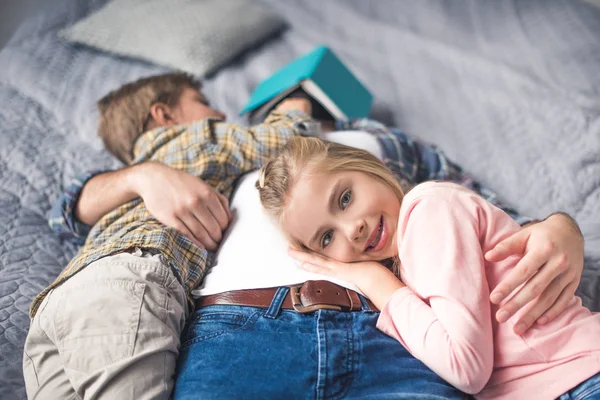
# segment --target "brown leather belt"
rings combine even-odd
[[[341,311],[360,311],[362,307],[359,294],[354,291],[324,280],[308,281],[300,285],[291,286],[282,303],[282,309],[293,309],[300,313],[307,313],[322,309],[327,309]],[[273,288],[238,290],[200,297],[195,302],[196,309],[211,305],[236,305],[269,308],[278,289],[278,287]],[[379,311],[367,298],[367,303],[372,311]]]

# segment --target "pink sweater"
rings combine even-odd
[[[521,228],[509,216],[474,193],[458,185],[447,183],[430,182],[418,186],[408,193],[403,202],[398,223],[398,241],[402,280],[407,286],[395,292],[382,310],[377,327],[398,340],[414,355],[450,384],[481,399],[554,399],[600,371],[600,314],[594,314],[582,306],[579,298],[574,297],[566,310],[553,321],[543,326],[536,325],[521,337],[513,333],[513,325],[523,310],[504,324],[498,324],[494,317],[498,307],[489,302],[490,290],[515,266],[519,258],[513,257],[498,263],[487,262],[482,256],[500,241]]]

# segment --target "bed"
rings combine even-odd
[[[577,0],[475,1],[454,2],[398,0],[376,1],[294,1],[262,0],[288,20],[288,28],[280,35],[242,55],[204,80],[207,97],[234,121],[243,121],[237,114],[258,82],[287,62],[321,44],[329,45],[376,95],[372,116],[438,145],[456,161],[497,192],[524,215],[541,218],[558,209],[575,216],[586,237],[585,272],[578,292],[587,306],[600,311],[600,7]],[[55,278],[77,249],[52,234],[46,220],[52,202],[75,175],[91,168],[114,168],[120,165],[106,153],[96,135],[97,113],[94,102],[102,95],[128,81],[167,70],[147,63],[113,56],[59,40],[56,32],[102,6],[105,0],[53,0],[23,24],[0,54],[0,399],[25,399],[25,392],[21,369],[22,348],[29,324],[28,307],[34,296]]]

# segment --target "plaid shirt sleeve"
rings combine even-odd
[[[274,156],[289,138],[296,135],[309,136],[318,136],[320,133],[320,124],[312,120],[312,118],[305,113],[299,110],[291,110],[284,112],[271,112],[262,124],[257,125],[250,128],[254,141],[252,145],[258,153],[257,157],[253,157],[255,164],[253,168],[261,168],[264,161]]]
[[[385,157],[384,162],[398,176],[407,181],[410,185],[414,185],[431,180],[449,181],[460,184],[478,193],[485,199],[503,210],[521,225],[532,222],[532,218],[521,216],[514,209],[503,203],[495,192],[480,183],[458,165],[448,159],[440,149],[433,145],[409,136],[397,129],[390,129],[379,122],[367,119],[360,119],[338,123],[338,130],[360,130],[368,132],[376,136],[383,149]]]
[[[86,183],[93,177],[106,171],[88,171],[74,179],[53,205],[49,218],[49,226],[61,239],[69,241],[76,245],[83,245],[90,230],[91,226],[85,224],[78,220],[75,215],[75,209],[80,195]]]

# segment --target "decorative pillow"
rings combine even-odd
[[[200,76],[212,72],[248,48],[283,28],[285,24],[283,19],[256,1],[241,0],[112,0],[101,9],[70,27],[58,32],[61,38],[120,55],[141,59]]]

